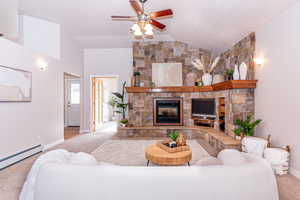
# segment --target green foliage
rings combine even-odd
[[[123,119],[119,122],[126,125],[127,123],[128,125],[129,120],[127,119]]]
[[[112,93],[113,97],[112,97],[110,105],[111,104],[114,108],[115,106],[118,110],[114,112],[121,114],[122,114],[122,120],[125,120],[126,114],[126,109],[128,105],[129,104],[125,102],[125,90],[126,82],[124,82],[123,85],[122,89],[122,93],[117,93],[119,92]]]
[[[151,88],[155,88],[155,86],[156,86],[154,82],[151,82],[150,85]]]
[[[172,139],[173,141],[177,141],[176,140],[179,135],[179,132],[177,131],[172,131],[172,132],[168,134],[168,137]]]
[[[232,69],[228,69],[226,72],[227,75],[229,76],[233,76],[234,72],[234,70]]]
[[[242,134],[246,136],[253,136],[256,126],[260,124],[262,120],[260,119],[256,120],[252,122],[252,117],[253,116],[249,115],[246,120],[237,119],[236,122],[237,127],[234,131],[234,132],[237,136],[241,136]]]
[[[137,71],[138,72],[134,72],[133,76],[140,76],[141,74],[141,73]]]

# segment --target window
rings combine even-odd
[[[73,104],[80,104],[80,84],[78,83],[72,83],[71,86],[71,96],[70,103]]]

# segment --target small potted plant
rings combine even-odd
[[[253,136],[254,134],[255,128],[260,124],[262,120],[260,119],[253,121],[251,115],[249,115],[246,120],[237,119],[236,122],[237,128],[234,129],[234,133],[235,133],[237,139],[241,139],[244,136]]]
[[[168,134],[168,136],[171,140],[171,142],[169,142],[169,147],[171,147],[172,148],[178,146],[176,144],[176,140],[179,135],[179,132],[177,131],[172,131],[172,132]]]
[[[135,87],[140,87],[141,80],[140,79],[141,73],[138,71],[136,71],[136,73],[135,71],[133,75],[135,79],[134,84],[135,82]]]
[[[229,80],[233,80],[234,69],[233,71],[233,69],[229,69],[226,71],[227,79]]]
[[[121,121],[120,119],[120,124],[122,127],[126,127],[128,124],[129,120],[127,119],[122,119]]]

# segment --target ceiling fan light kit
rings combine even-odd
[[[170,9],[154,12],[148,14],[145,12],[144,5],[147,1],[148,0],[139,0],[142,5],[142,6],[135,0],[129,0],[129,2],[137,15],[138,16],[112,16],[112,20],[127,21],[133,21],[135,22],[131,28],[130,31],[136,39],[144,39],[142,38],[153,39],[154,37],[154,33],[153,31],[154,27],[162,31],[166,28],[166,26],[156,20],[165,17],[169,17],[173,15],[173,11]]]

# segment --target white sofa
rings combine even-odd
[[[200,166],[182,167],[132,167],[101,165],[80,165],[56,163],[47,163],[41,166],[37,175],[34,196],[34,200],[278,200],[278,194],[276,180],[268,163],[263,159],[247,155],[249,162],[239,165]]]

